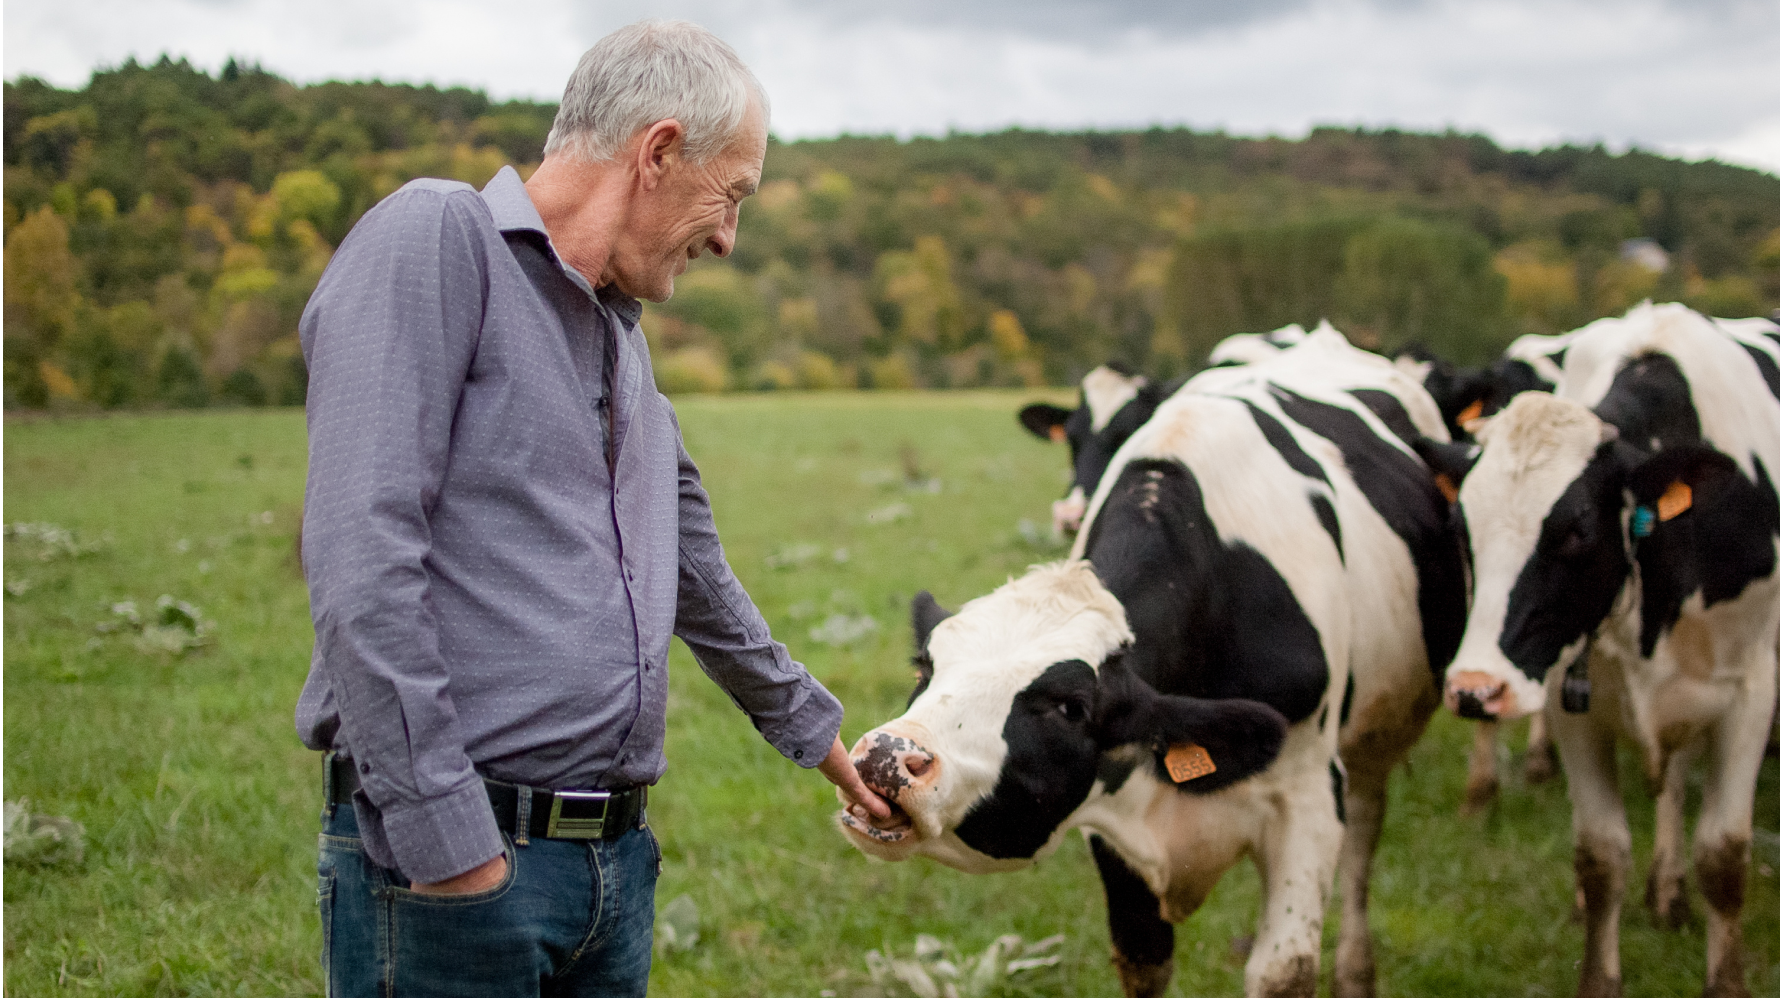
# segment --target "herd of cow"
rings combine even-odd
[[[1572,803],[1578,897],[1587,929],[1578,994],[1620,994],[1618,930],[1631,844],[1615,766],[1616,742],[1631,742],[1659,802],[1646,902],[1664,923],[1686,917],[1683,805],[1688,768],[1703,758],[1706,776],[1691,858],[1707,911],[1706,995],[1746,996],[1740,929],[1756,780],[1774,716],[1780,612],[1780,504],[1769,469],[1780,468],[1780,327],[1765,320],[1713,320],[1678,305],[1645,305],[1562,336],[1523,338],[1488,369],[1461,371],[1428,357],[1385,358],[1356,348],[1328,325],[1225,340],[1208,369],[1182,384],[1161,385],[1107,366],[1087,374],[1077,410],[1030,405],[1019,420],[1041,438],[1069,442],[1076,477],[1054,518],[1077,535],[1068,560],[1039,567],[949,614],[923,592],[913,607],[919,679],[904,715],[865,734],[853,752],[862,776],[896,806],[887,823],[851,807],[838,816],[844,835],[865,853],[896,861],[921,854],[970,873],[1023,868],[1054,849],[1071,828],[1084,830],[1105,888],[1114,963],[1127,996],[1160,996],[1173,973],[1174,929],[1244,855],[1256,861],[1265,897],[1244,977],[1249,996],[1314,995],[1327,899],[1338,875],[1342,905],[1333,992],[1342,998],[1374,994],[1375,972],[1367,909],[1370,868],[1384,820],[1387,776],[1419,738],[1438,704],[1487,724],[1473,753],[1472,804],[1494,790],[1494,723],[1526,716],[1541,720],[1562,761]],[[1531,763],[1548,759],[1536,729]]]

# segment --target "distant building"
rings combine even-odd
[[[1669,268],[1669,254],[1655,240],[1645,237],[1637,237],[1623,240],[1619,249],[1619,255],[1621,259],[1635,264],[1652,273],[1661,273]]]

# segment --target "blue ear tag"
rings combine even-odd
[[[1648,537],[1653,531],[1656,520],[1656,512],[1649,506],[1639,505],[1633,509],[1631,521],[1631,533],[1634,538],[1642,539]]]

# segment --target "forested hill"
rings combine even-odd
[[[1161,374],[1191,368],[1221,336],[1328,317],[1359,342],[1385,349],[1416,339],[1462,360],[1484,357],[1521,332],[1564,330],[1649,297],[1682,299],[1719,316],[1762,314],[1780,304],[1780,179],[1754,170],[1591,148],[1506,151],[1482,136],[1323,129],[1295,141],[1158,129],[1124,133],[1052,134],[1020,131],[905,141],[852,137],[771,145],[761,193],[746,204],[733,260],[700,262],[646,319],[662,384],[670,390],[1068,383],[1095,362],[1116,357]],[[29,77],[5,83],[5,400],[6,408],[298,403],[305,389],[295,323],[332,249],[367,208],[413,176],[445,176],[482,185],[506,162],[527,175],[538,159],[555,105],[492,101],[477,91],[369,83],[291,84],[261,69],[230,64],[216,77],[168,59],[97,72],[83,90],[59,90]]]

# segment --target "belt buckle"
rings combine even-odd
[[[613,793],[603,791],[569,791],[559,790],[553,792],[545,837],[569,839],[593,839],[602,837]]]

